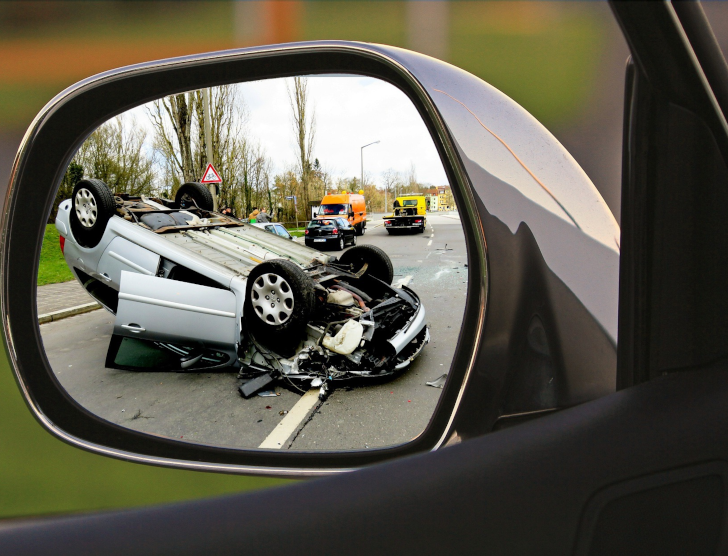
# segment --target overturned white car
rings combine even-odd
[[[325,395],[333,381],[357,377],[382,377],[406,368],[429,340],[424,308],[412,289],[392,287],[393,269],[389,257],[379,248],[365,244],[348,249],[338,259],[212,211],[211,193],[199,183],[183,184],[174,201],[114,195],[101,180],[87,179],[76,185],[71,199],[61,202],[56,220],[65,260],[86,291],[116,317],[105,366],[126,369],[194,371],[233,367],[240,370],[242,394],[248,397],[277,378],[309,381]]]

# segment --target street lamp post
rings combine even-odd
[[[363,180],[363,150],[364,148],[380,142],[379,140],[376,141],[368,144],[361,147],[360,153],[361,155],[361,187],[363,188],[364,183]]]

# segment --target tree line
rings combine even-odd
[[[246,217],[255,207],[267,207],[274,217],[283,221],[306,220],[310,218],[309,203],[322,198],[329,190],[356,192],[363,188],[370,210],[390,209],[397,191],[424,191],[425,186],[417,183],[414,167],[406,174],[389,170],[383,174],[384,190],[377,188],[366,174],[363,185],[359,178],[333,178],[313,154],[316,132],[315,111],[310,101],[306,77],[294,77],[288,84],[292,134],[296,147],[296,161],[277,175],[272,175],[272,160],[248,130],[248,109],[235,84],[210,88],[210,138],[213,164],[223,180],[218,189],[218,207],[231,207],[237,216]],[[146,112],[150,125],[144,126],[131,116],[120,116],[103,124],[90,135],[73,158],[61,182],[49,221],[54,221],[59,202],[71,197],[74,186],[83,178],[97,178],[107,183],[113,192],[173,199],[177,190],[183,183],[200,180],[207,164],[207,138],[205,134],[202,91],[192,91],[162,98],[147,105]],[[297,197],[297,204],[285,198]],[[385,208],[385,189],[388,203]]]

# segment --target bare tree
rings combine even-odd
[[[247,141],[241,145],[239,150],[240,156],[238,177],[235,188],[232,193],[229,205],[235,207],[236,212],[245,215],[250,213],[254,207],[265,206],[272,206],[273,201],[270,192],[270,174],[271,162],[260,145]]]
[[[74,159],[79,164],[84,168],[84,177],[102,179],[114,192],[127,193],[133,195],[152,194],[155,176],[153,167],[154,161],[150,153],[145,152],[144,145],[147,133],[144,129],[136,125],[135,121],[118,117],[97,128],[82,145]]]
[[[312,152],[315,136],[315,113],[313,108],[309,109],[308,84],[306,77],[294,77],[288,88],[289,99],[292,111],[292,121],[297,150],[297,169],[299,177],[302,203],[298,204],[300,210],[303,206],[307,215],[310,198],[310,192],[312,168]]]
[[[177,175],[177,187],[181,182],[195,181],[196,176],[192,144],[192,135],[193,117],[198,99],[194,92],[190,92],[165,97],[152,103],[148,109],[148,113],[155,130],[155,147],[162,155],[170,172]],[[171,134],[167,124],[171,126]]]
[[[83,178],[96,178],[106,183],[113,192],[134,195],[152,195],[155,183],[154,160],[152,152],[145,148],[147,133],[143,128],[138,126],[134,119],[119,116],[96,129],[82,145],[70,163],[56,196],[51,215],[56,215],[59,202],[71,197],[75,185]]]
[[[418,192],[420,189],[420,185],[417,180],[415,164],[411,162],[410,168],[407,174],[404,179],[404,185],[407,189],[407,192],[414,193]]]
[[[166,189],[173,195],[182,182],[200,180],[207,162],[202,90],[163,98],[153,103],[147,112],[155,130],[155,147],[161,156],[164,169]],[[238,89],[234,84],[210,88],[211,143],[213,155],[212,161],[222,180],[220,187],[220,199],[223,204],[230,204],[237,196],[234,190],[239,187],[242,153],[245,143],[245,127],[248,116],[247,107],[238,94]]]
[[[389,209],[403,185],[403,180],[401,174],[390,167],[389,169],[382,174],[385,190],[387,193],[387,207],[385,207],[385,213],[391,209]]]

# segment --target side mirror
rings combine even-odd
[[[552,135],[512,99],[467,72],[425,56],[392,47],[332,41],[254,48],[158,61],[120,69],[89,78],[58,94],[34,120],[16,158],[3,225],[3,330],[18,382],[36,418],[53,434],[74,445],[119,458],[186,468],[287,476],[313,475],[358,467],[437,448],[605,395],[615,390],[619,240],[618,225],[587,176]],[[198,208],[186,210],[156,202],[153,196],[113,195],[96,176],[82,176],[59,206],[58,191],[79,148],[110,118],[164,98],[198,95],[202,89],[294,77],[343,75],[365,76],[393,86],[418,117],[452,191],[458,213],[447,217],[447,233],[422,240],[423,222],[383,222],[358,229],[352,238],[306,234],[308,248],[215,213],[198,175],[183,181]],[[103,313],[110,340],[97,365],[85,362],[88,375],[69,378],[69,355],[51,353],[51,344],[71,341],[39,327],[36,282],[44,228],[55,205],[65,260],[81,286],[112,314]],[[226,421],[213,403],[207,412],[186,412],[197,433],[177,436],[152,430],[141,410],[125,416],[126,407],[108,402],[108,387],[94,382],[100,369],[127,370],[143,363],[151,370],[167,369],[186,397],[192,382],[228,372],[224,392],[250,402],[247,421]],[[288,415],[302,413],[296,427],[258,441],[235,444],[273,414],[276,383],[308,404],[305,409],[276,411],[276,431],[288,427]],[[355,390],[358,418],[369,425],[361,439],[333,407],[329,389],[336,379],[373,380]],[[338,443],[287,450],[292,435],[314,435],[313,414],[321,415],[324,436],[340,438]],[[278,205],[306,211],[301,198],[286,193]],[[421,269],[415,278],[401,257],[416,258]],[[418,426],[398,437],[390,433],[404,422]],[[165,381],[139,374],[149,391]],[[224,427],[232,440],[211,440]],[[265,197],[258,206],[277,206]],[[384,333],[379,323],[395,323]]]

